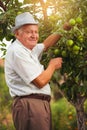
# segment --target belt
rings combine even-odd
[[[14,99],[18,98],[22,99],[20,98],[29,98],[38,99],[45,100],[49,102],[50,102],[51,98],[51,96],[50,95],[40,94],[32,94],[28,95],[20,96],[15,96]]]

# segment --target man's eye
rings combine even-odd
[[[37,30],[35,33],[38,34]]]
[[[27,35],[28,34],[32,32],[26,31]]]

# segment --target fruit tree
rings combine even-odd
[[[56,46],[52,47],[47,55],[48,59],[56,57],[62,57],[63,59],[63,65],[61,70],[60,71],[61,75],[65,76],[64,77],[64,81],[63,83],[59,85],[58,79],[58,78],[59,77],[55,78],[54,82],[56,82],[59,86],[59,88],[62,92],[65,97],[66,97],[69,102],[73,104],[76,110],[77,116],[77,120],[78,130],[85,130],[87,129],[86,124],[85,126],[87,120],[84,108],[84,103],[87,98],[87,27],[84,26],[84,22],[81,17],[79,17],[75,19],[70,19],[68,23],[64,25],[64,30],[61,30],[63,36],[59,42],[58,42]]]

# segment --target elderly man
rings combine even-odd
[[[12,28],[12,30],[16,38],[16,39],[10,46],[7,51],[5,59],[5,75],[7,84],[9,88],[10,93],[13,98],[12,112],[14,125],[16,129],[17,130],[50,130],[52,129],[50,105],[51,93],[49,82],[55,70],[60,69],[62,65],[62,58],[55,58],[50,61],[47,68],[46,67],[45,71],[43,66],[40,62],[41,56],[43,51],[47,51],[47,49],[51,46],[52,46],[59,40],[61,36],[57,34],[53,34],[48,37],[43,43],[37,44],[39,38],[38,29],[38,23],[28,11],[17,16],[15,20],[15,27]]]

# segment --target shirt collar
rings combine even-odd
[[[17,39],[16,38],[16,42],[19,44],[25,49],[30,52],[31,52],[33,51],[27,48]]]

